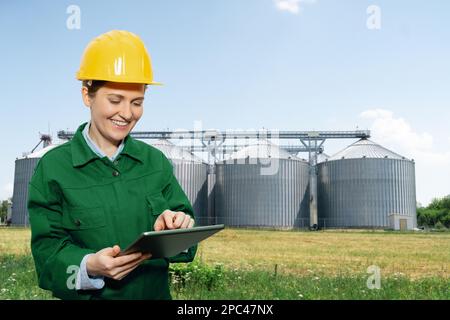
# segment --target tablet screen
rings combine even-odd
[[[134,252],[151,253],[152,255],[151,259],[164,258],[168,258],[186,250],[192,246],[220,231],[224,229],[224,224],[217,225],[203,226],[184,229],[173,229],[169,230],[145,232],[140,235],[136,241],[119,254],[119,256],[129,254]]]

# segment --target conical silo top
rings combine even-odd
[[[47,152],[58,146],[57,144],[53,144],[41,149],[34,152],[23,157],[24,158],[40,158],[44,156]]]
[[[406,158],[366,138],[363,138],[350,145],[344,149],[338,152],[332,156],[328,158],[328,161],[332,160],[349,159],[371,158],[382,159],[382,158],[393,159],[405,160]]]
[[[286,159],[290,159],[301,160],[295,156],[291,155],[290,153],[265,139],[263,140],[259,140],[255,143],[241,149],[235,152],[233,152],[227,160],[241,159],[250,158],[269,158]]]
[[[174,144],[166,139],[160,139],[151,143],[151,145],[163,152],[165,156],[169,159],[174,160],[181,160],[189,162],[193,162],[204,163],[204,161],[190,152],[185,149]]]

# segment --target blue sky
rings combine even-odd
[[[2,41],[0,65],[4,75],[0,80],[2,98],[1,109],[5,120],[0,128],[2,136],[2,156],[0,160],[0,199],[11,196],[14,173],[14,160],[25,151],[30,151],[39,140],[39,132],[55,132],[64,129],[75,130],[79,124],[89,119],[88,109],[83,106],[80,95],[80,85],[75,76],[84,48],[93,37],[112,29],[125,29],[136,33],[144,40],[153,60],[155,80],[163,82],[165,86],[152,88],[146,94],[145,113],[135,130],[192,129],[196,120],[202,121],[204,128],[231,129],[330,130],[371,129],[374,141],[416,161],[417,200],[426,205],[432,197],[450,194],[450,38],[449,1],[286,0],[161,0],[155,1],[6,1],[0,2],[0,34]],[[65,23],[70,15],[66,11],[70,5],[76,5],[81,9],[80,29],[70,30]],[[366,24],[371,15],[366,8],[375,4],[380,10],[380,29],[370,30]],[[331,155],[354,140],[326,141],[325,151]]]

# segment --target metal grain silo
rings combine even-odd
[[[367,139],[361,139],[317,165],[318,169],[318,205],[319,225],[323,227],[350,227],[387,228],[391,226],[389,216],[393,215],[407,222],[407,230],[416,227],[415,167],[414,162],[383,147]]]
[[[29,226],[29,219],[27,207],[28,195],[28,185],[34,173],[34,170],[41,157],[50,150],[58,145],[49,145],[47,147],[18,159],[16,159],[15,164],[14,184],[12,204],[11,224],[17,226]]]
[[[209,170],[208,179],[207,186],[208,184],[208,190],[207,194],[208,200],[208,224],[216,224],[215,211],[215,187],[216,179],[215,166],[210,166]]]
[[[309,226],[308,177],[308,163],[301,160],[267,141],[261,141],[253,145],[244,148],[234,153],[227,160],[216,163],[215,206],[215,216],[218,223],[223,223],[229,226],[246,227],[267,227],[282,228],[305,227]]]
[[[150,144],[161,151],[171,161],[174,168],[174,173],[177,179],[192,205],[196,216],[196,225],[202,225],[211,224],[211,220],[208,216],[208,171],[209,165],[200,158],[186,150],[173,144],[169,140],[161,139]]]

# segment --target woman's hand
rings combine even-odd
[[[120,252],[120,247],[116,245],[112,247],[105,248],[90,256],[88,258],[86,263],[88,275],[93,276],[102,276],[111,278],[117,280],[121,280],[139,265],[143,261],[150,258],[152,254],[143,254],[139,252],[118,257],[117,256]]]
[[[154,227],[154,231],[159,231],[167,229],[175,229],[192,228],[194,224],[194,220],[188,215],[183,212],[175,212],[170,210],[166,210],[161,214],[159,215],[155,222]]]

